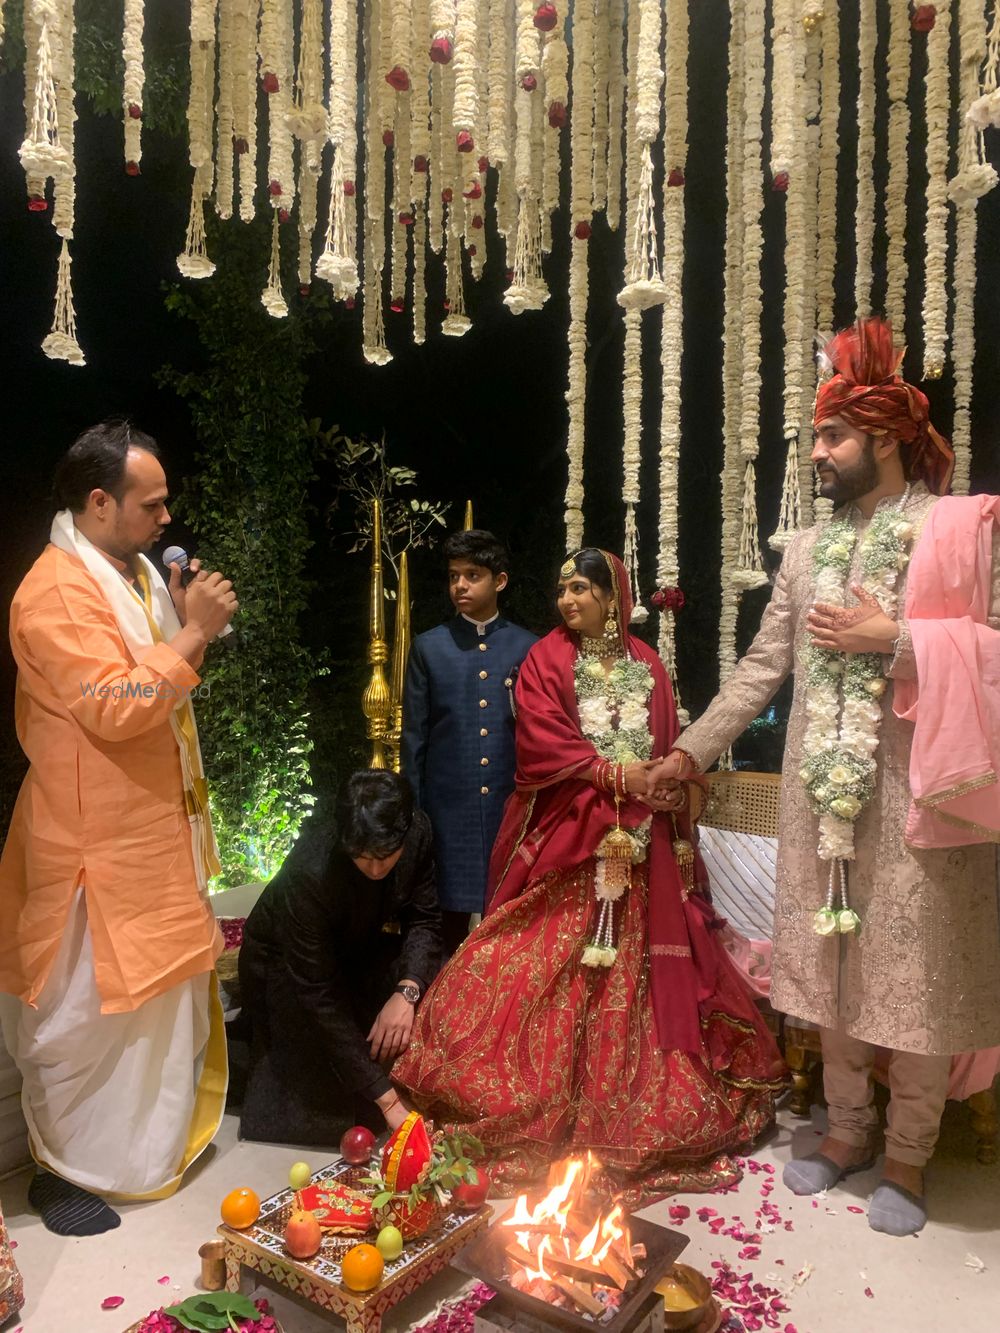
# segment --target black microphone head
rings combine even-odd
[[[188,570],[189,566],[189,558],[187,552],[180,546],[172,545],[165,549],[162,554],[162,562],[166,568],[173,563],[177,564],[182,573]]]

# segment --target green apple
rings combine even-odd
[[[399,1258],[403,1250],[403,1237],[401,1231],[393,1225],[386,1225],[379,1231],[376,1241],[376,1247],[385,1261],[391,1261]]]
[[[306,1187],[310,1183],[311,1175],[311,1170],[308,1164],[299,1160],[293,1164],[289,1171],[288,1179],[290,1187],[295,1190],[300,1190]]]

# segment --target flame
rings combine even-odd
[[[618,1221],[623,1215],[621,1204],[616,1204],[613,1210],[606,1216],[601,1224],[600,1236],[605,1242],[601,1248],[594,1253],[594,1261],[598,1266],[602,1263],[615,1243],[627,1239],[628,1234],[625,1228],[618,1225]]]
[[[577,1240],[569,1224],[569,1216],[580,1203],[579,1196],[597,1162],[588,1153],[588,1158],[571,1158],[566,1163],[562,1178],[531,1208],[526,1195],[517,1196],[514,1207],[499,1225],[513,1229],[518,1247],[532,1257],[535,1266],[524,1269],[528,1281],[553,1280],[545,1264],[546,1257],[565,1260],[592,1270],[597,1277],[613,1246],[618,1246],[627,1257],[630,1253],[629,1236],[621,1204],[617,1203],[607,1215],[599,1215],[586,1235]]]
[[[526,1276],[530,1282],[541,1280],[550,1281],[550,1276],[544,1266],[544,1256],[547,1251],[551,1253],[550,1237],[545,1235],[535,1253],[535,1258],[538,1265],[537,1271],[526,1267]]]
[[[529,1212],[527,1195],[519,1195],[513,1211],[500,1225],[522,1230],[528,1225],[538,1226],[553,1222],[560,1230],[564,1230],[572,1207],[574,1187],[585,1166],[581,1158],[568,1159],[563,1178],[538,1203],[533,1210]]]

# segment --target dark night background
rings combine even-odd
[[[124,413],[160,440],[173,487],[192,468],[193,438],[186,403],[153,379],[163,364],[196,369],[204,355],[190,325],[164,308],[186,226],[190,183],[185,138],[147,130],[140,178],[123,174],[120,120],[78,104],[76,225],[73,258],[78,337],[88,359],[85,369],[47,360],[39,348],[51,320],[58,243],[47,216],[28,213],[17,150],[23,131],[23,73],[6,67],[0,77],[0,269],[4,423],[0,499],[0,601],[4,614],[18,582],[43,546],[51,517],[48,488],[55,461],[81,429],[109,415]],[[563,550],[563,522],[568,243],[563,212],[555,217],[556,249],[545,265],[552,294],[543,311],[513,318],[502,304],[503,262],[492,244],[482,284],[466,286],[473,331],[457,340],[436,333],[444,282],[434,268],[427,344],[412,345],[409,315],[385,315],[393,363],[373,368],[361,356],[361,312],[338,309],[317,328],[305,412],[352,435],[386,436],[390,461],[417,469],[419,496],[452,502],[451,525],[459,526],[466,496],[475,500],[477,522],[509,540],[514,566],[507,611],[542,632],[553,623],[550,593]],[[680,486],[681,580],[689,601],[679,621],[679,669],[684,700],[696,715],[715,691],[718,597],[726,66],[728,5],[722,0],[691,5],[690,144],[687,163],[683,443]],[[587,454],[587,541],[622,549],[621,422],[622,313],[614,298],[622,282],[622,240],[597,219],[592,240]],[[346,555],[347,542],[324,519],[329,481],[321,476],[315,488],[314,595],[304,632],[311,643],[334,648],[332,672],[318,688],[314,710],[338,710],[355,745],[363,740],[360,702],[336,669],[337,654],[360,661],[365,649],[367,555]],[[1000,189],[981,202],[973,423],[973,489],[1000,490]],[[775,527],[784,459],[780,414],[783,197],[765,189],[764,372],[759,495],[763,537]],[[843,15],[840,193],[822,206],[837,207],[842,238],[837,322],[850,321],[853,268],[855,33]],[[924,41],[915,34],[910,180],[909,378],[919,377],[923,203],[922,82]],[[644,586],[652,592],[655,566],[658,314],[647,316],[646,493],[640,516]],[[414,630],[426,629],[446,612],[434,553],[417,553]],[[0,756],[8,789],[20,762],[12,732],[13,662],[7,649],[0,651]],[[186,48],[187,7],[149,0],[146,30]],[[951,383],[947,378],[928,388],[937,427],[951,431]],[[752,633],[767,592],[747,596],[741,636]],[[885,144],[885,86],[879,88],[879,143]],[[774,767],[779,751],[765,745],[753,761]],[[875,308],[884,292],[884,272],[877,272]],[[876,266],[884,256],[884,236],[877,232]],[[260,283],[267,266],[262,233]],[[288,296],[294,318],[303,302]]]

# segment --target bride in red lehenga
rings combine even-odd
[[[557,603],[565,623],[531,648],[517,680],[517,790],[508,803],[492,857],[487,914],[432,985],[416,1014],[410,1046],[393,1068],[393,1078],[419,1108],[442,1123],[459,1124],[483,1140],[495,1188],[506,1194],[543,1178],[550,1161],[590,1148],[603,1166],[593,1183],[636,1206],[656,1194],[723,1187],[740,1177],[727,1152],[752,1142],[772,1121],[774,1095],[785,1086],[785,1066],[745,984],[718,940],[717,919],[689,853],[692,803],[700,803],[701,788],[689,783],[659,801],[652,793],[651,770],[676,740],[677,724],[671,685],[656,652],[626,631],[632,604],[624,567],[616,557],[589,547],[567,561],[560,573]]]

